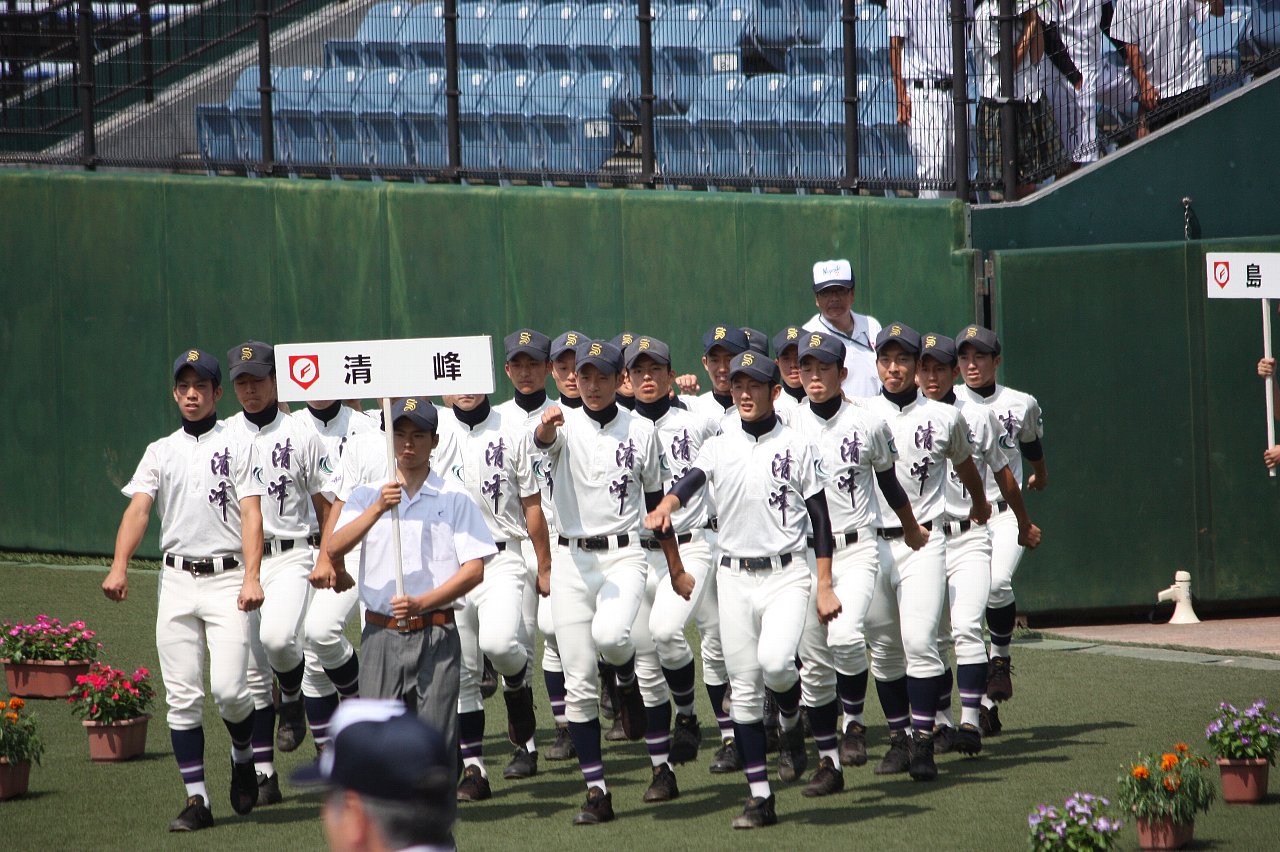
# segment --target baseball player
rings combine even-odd
[[[782,392],[775,407],[793,409],[803,403],[808,398],[799,372],[797,355],[798,343],[803,330],[798,326],[792,325],[785,328],[773,337],[774,361],[778,365]]]
[[[163,556],[157,608],[156,639],[168,709],[167,720],[175,756],[186,790],[186,805],[169,826],[169,831],[194,831],[214,825],[204,773],[203,662],[207,648],[210,662],[210,690],[232,741],[230,799],[234,812],[247,815],[257,803],[258,792],[251,745],[254,710],[246,676],[249,654],[249,613],[261,606],[264,594],[259,578],[262,549],[261,500],[267,489],[252,475],[258,464],[253,446],[217,420],[216,404],[222,395],[220,364],[214,357],[194,348],[175,359],[173,397],[183,421],[180,430],[150,444],[123,493],[130,498],[116,537],[112,566],[101,588],[108,599],[119,602],[128,595],[127,566],[145,534],[153,504],[160,518]]]
[[[876,342],[878,372],[883,386],[882,394],[864,402],[869,412],[886,420],[898,452],[897,475],[906,488],[918,527],[882,527],[878,534],[890,544],[890,562],[881,570],[865,624],[871,659],[870,666],[891,734],[890,751],[875,771],[877,775],[907,771],[913,780],[928,781],[937,778],[932,734],[937,714],[938,680],[944,669],[937,643],[938,624],[947,590],[944,535],[925,533],[936,528],[945,510],[946,461],[952,462],[957,475],[973,496],[969,521],[984,524],[990,513],[964,417],[952,406],[932,402],[920,393],[915,382],[921,348],[920,334],[901,322],[884,326]],[[881,493],[881,517],[887,519],[892,508],[887,497]]]
[[[618,405],[629,410],[635,410],[635,394],[629,378],[624,370],[621,383],[619,385],[616,401]],[[613,337],[610,342],[621,352],[625,353],[627,349],[634,343],[637,335],[627,330]]]
[[[655,506],[661,497],[663,463],[653,424],[617,406],[615,398],[622,371],[622,354],[607,340],[581,343],[576,355],[577,386],[584,404],[582,409],[547,408],[534,434],[538,445],[547,454],[557,481],[552,494],[559,533],[551,570],[551,599],[556,633],[566,677],[569,728],[588,790],[586,802],[574,824],[593,824],[613,820],[612,797],[605,781],[601,756],[596,655],[615,666],[620,703],[617,709],[629,739],[639,740],[647,727],[643,701],[636,679],[632,628],[643,597],[648,569],[638,538],[645,506]],[[693,579],[684,572],[674,536],[668,532],[660,537],[673,586],[686,598],[692,593]]]
[[[940,684],[935,742],[939,753],[955,749],[966,755],[977,755],[982,747],[980,721],[981,700],[986,690],[988,661],[983,632],[983,619],[990,590],[991,537],[988,525],[975,525],[969,520],[970,502],[968,493],[949,460],[945,491],[945,511],[939,524],[945,540],[948,605],[939,626],[938,642],[944,666]],[[1004,499],[1018,520],[1020,542],[1029,547],[1037,547],[1041,531],[1029,521],[1019,488],[998,445],[999,424],[990,408],[958,399],[954,387],[959,374],[955,342],[947,336],[931,332],[923,336],[921,361],[916,381],[922,393],[931,400],[956,407],[964,416],[975,451],[973,460],[985,482],[989,470],[998,486],[994,494],[987,492],[988,502]],[[956,661],[955,677],[962,701],[961,722],[957,730],[951,712],[952,671],[947,664],[947,648],[953,645]]]
[[[280,686],[279,718],[283,744],[296,748],[305,736],[305,712],[300,695],[304,673],[302,624],[312,591],[308,578],[314,566],[308,541],[312,513],[322,519],[329,505],[320,495],[328,464],[319,438],[280,410],[277,395],[273,347],[257,341],[248,341],[228,351],[229,374],[242,411],[227,421],[228,428],[255,446],[268,494],[262,502],[264,545],[260,579],[267,599],[250,617],[252,657],[249,669],[249,683],[255,706],[253,745],[261,805],[280,803],[279,781],[274,765],[277,711],[273,705],[273,673]]]
[[[844,345],[832,335],[807,331],[799,338],[797,366],[809,400],[792,419],[792,427],[814,445],[820,480],[824,488],[833,531],[832,591],[841,603],[841,614],[824,626],[817,617],[817,608],[810,608],[800,649],[802,698],[819,752],[819,768],[803,792],[807,797],[826,796],[844,788],[843,765],[862,766],[866,761],[864,710],[868,673],[864,624],[881,568],[890,562],[889,543],[875,532],[882,525],[876,491],[877,485],[905,529],[917,526],[908,497],[898,480],[895,464],[898,455],[887,423],[844,398],[841,390],[846,374]],[[837,696],[846,716],[845,741],[837,747]],[[817,567],[811,546],[810,563],[815,598],[818,592]]]
[[[467,595],[456,617],[463,651],[458,720],[465,773],[457,793],[459,801],[485,800],[492,795],[483,759],[484,707],[479,685],[483,658],[489,658],[503,681],[503,697],[508,711],[508,735],[518,755],[532,762],[532,772],[525,774],[521,766],[517,778],[536,773],[536,756],[526,748],[536,729],[532,691],[527,675],[531,654],[524,630],[522,609],[527,573],[520,541],[530,538],[537,560],[536,571],[545,589],[550,577],[550,551],[538,487],[532,470],[534,452],[530,430],[523,423],[508,425],[484,395],[457,395],[452,411],[440,414],[440,443],[433,462],[442,476],[462,485],[480,508],[499,552],[486,565],[484,583]]]
[[[1034,472],[1025,481],[1025,488],[1032,491],[1043,490],[1047,485],[1047,468],[1042,445],[1043,427],[1040,407],[1034,396],[997,384],[996,371],[1001,362],[1000,340],[991,330],[970,324],[957,335],[956,342],[964,385],[956,391],[959,398],[992,408],[1001,426],[997,441],[1018,484],[1023,484],[1023,458],[1030,462]],[[1016,621],[1016,603],[1012,587],[1012,579],[1023,553],[1024,545],[1020,543],[1019,519],[1010,511],[1006,500],[998,500],[990,525],[992,545],[991,595],[987,605],[986,618],[990,639],[990,659],[986,695],[983,701],[984,734],[1000,733],[1001,725],[996,703],[1010,699],[1013,693],[1009,649]],[[989,473],[985,485],[989,494],[995,485]]]
[[[874,342],[881,329],[880,322],[871,316],[856,313],[852,309],[855,292],[855,281],[849,261],[844,259],[815,262],[812,273],[815,302],[819,311],[805,323],[801,330],[833,335],[844,345],[846,353],[844,365],[848,373],[843,385],[843,392],[848,398],[872,397],[880,392],[880,383],[876,369]]]
[[[715,325],[703,335],[704,354],[702,363],[711,385],[711,390],[685,401],[689,409],[706,417],[719,418],[735,410],[729,382],[729,368],[732,358],[750,348],[747,336],[740,328],[728,325]],[[700,388],[696,378],[691,373],[677,377],[676,384],[685,395],[696,394]]]
[[[730,367],[731,388],[740,418],[726,423],[724,433],[706,440],[694,463],[644,521],[647,528],[668,533],[673,529],[672,515],[707,485],[720,516],[718,591],[722,642],[732,689],[732,716],[751,794],[742,812],[733,822],[734,828],[755,829],[777,823],[775,800],[767,778],[763,712],[766,687],[776,696],[786,749],[796,774],[804,772],[804,741],[798,718],[801,690],[795,661],[808,608],[812,606],[810,573],[803,560],[807,523],[812,525],[818,580],[817,611],[824,623],[839,614],[839,604],[831,590],[832,539],[825,496],[818,477],[811,443],[778,420],[772,405],[779,392],[776,364],[749,350],[733,357]]]
[[[952,146],[953,136],[952,55],[951,28],[948,17],[950,9],[946,0],[891,0],[887,6],[888,33],[890,38],[890,62],[897,103],[897,123],[907,126],[909,144],[916,166],[920,198],[954,197],[954,191],[941,192],[940,183],[954,181]]]

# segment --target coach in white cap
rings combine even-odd
[[[818,312],[804,324],[803,330],[830,333],[845,346],[845,367],[848,372],[841,389],[848,398],[877,396],[881,387],[876,367],[874,343],[882,325],[873,317],[852,311],[856,283],[848,259],[818,261],[813,267],[813,286]]]

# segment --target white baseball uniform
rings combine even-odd
[[[845,346],[844,366],[848,372],[841,389],[847,398],[854,399],[876,396],[880,391],[881,386],[876,365],[874,342],[881,329],[881,324],[875,317],[851,312],[854,324],[852,332],[846,333],[829,324],[821,314],[815,314],[802,326],[803,330],[830,334]]]
[[[952,53],[949,3],[945,0],[888,0],[886,19],[890,38],[903,38],[901,71],[911,103],[910,123],[908,127],[909,144],[916,162],[917,177],[922,181],[952,181],[954,173],[952,151],[953,132]],[[944,193],[936,188],[920,188],[919,198],[938,198]],[[946,191],[946,195],[953,196],[955,191]]]

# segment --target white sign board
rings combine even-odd
[[[491,339],[487,336],[282,344],[275,346],[279,399],[286,401],[357,399],[473,393],[492,393],[495,388]]]
[[[1280,253],[1206,253],[1207,290],[1209,298],[1238,299],[1269,299],[1280,298]]]

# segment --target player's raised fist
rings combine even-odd
[[[658,532],[664,532],[671,529],[671,510],[661,505],[660,505],[651,512],[646,515],[644,523],[646,529]]]
[[[1039,546],[1041,539],[1041,531],[1039,527],[1034,524],[1030,524],[1025,528],[1020,528],[1019,531],[1018,541],[1019,545],[1028,549],[1034,549]]]
[[[542,424],[546,426],[558,427],[563,425],[565,421],[562,409],[558,406],[550,406],[542,413]]]
[[[683,374],[678,376],[674,379],[674,383],[681,394],[688,395],[697,395],[700,391],[700,385],[695,374]]]

